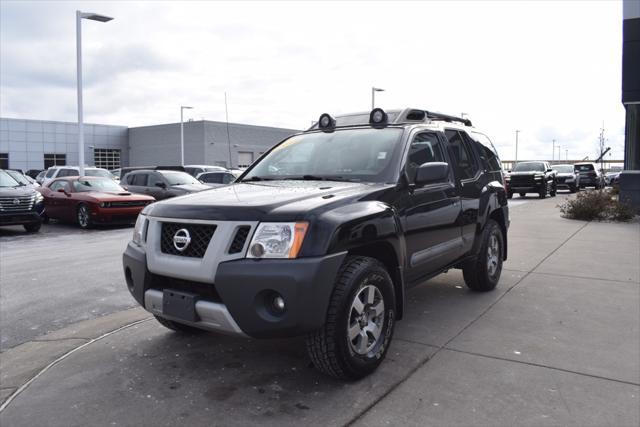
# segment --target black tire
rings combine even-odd
[[[90,209],[86,204],[82,203],[78,206],[77,212],[76,219],[81,229],[88,229],[92,227],[92,223],[90,215]]]
[[[308,335],[306,341],[308,353],[314,365],[319,371],[339,379],[354,380],[365,377],[374,371],[384,359],[392,338],[395,319],[395,297],[393,283],[384,265],[375,259],[361,256],[350,256],[345,259],[337,275],[333,292],[330,300],[325,323],[321,329]],[[379,334],[370,344],[371,335],[362,328],[364,322],[368,328],[371,322],[376,322],[375,309],[383,301],[381,309],[382,319],[377,318]],[[371,302],[364,302],[360,297],[367,292],[375,292]],[[353,335],[353,339],[349,340],[349,330],[357,331],[360,327],[360,333]],[[358,316],[356,297],[364,315]],[[358,349],[364,341],[366,348]]]
[[[557,193],[557,186],[555,182],[551,184],[553,185],[552,186],[550,192],[550,196],[552,197],[556,197]]]
[[[543,189],[540,190],[539,194],[539,198],[542,199],[546,198],[547,193],[547,189],[546,184]]]
[[[30,233],[34,233],[39,231],[41,227],[42,223],[40,222],[34,222],[36,223],[23,224],[24,229],[28,232]]]
[[[154,316],[159,323],[167,328],[177,332],[193,334],[206,332],[204,330],[184,324],[172,321],[159,316]]]
[[[507,192],[507,197],[508,199],[512,199],[513,197],[513,192]]]
[[[579,189],[575,186],[571,186],[570,188],[570,192],[572,193],[576,193],[578,190]]]
[[[526,193],[520,192],[519,195],[522,199],[523,198],[526,196]]]
[[[482,240],[480,250],[477,256],[473,259],[466,261],[463,265],[463,276],[466,284],[471,290],[484,292],[492,290],[495,288],[499,281],[501,273],[504,253],[504,239],[502,230],[498,223],[493,220],[489,220],[485,226],[482,236]],[[495,261],[495,272],[489,271],[489,259],[488,254],[491,238],[495,237],[497,244],[497,253],[493,253],[497,258]]]

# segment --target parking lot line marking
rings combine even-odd
[[[151,320],[150,318],[139,320],[113,330],[93,339],[69,351],[50,363],[42,369],[34,376],[15,391],[0,405],[0,413],[2,413],[11,402],[31,384],[38,378],[54,366],[72,354],[91,344],[118,332],[141,323]]]

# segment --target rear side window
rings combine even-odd
[[[435,133],[419,133],[413,140],[409,149],[406,168],[408,176],[412,182],[415,178],[416,172],[419,166],[425,163],[434,162],[446,162],[443,152],[442,145],[440,141]]]
[[[461,134],[456,130],[445,130],[445,134],[447,137],[457,172],[461,180],[473,178],[479,170],[469,146],[465,143]]]
[[[481,157],[481,160],[485,169],[492,172],[501,170],[502,166],[494,146],[490,140],[486,135],[476,132],[471,132],[469,135],[474,142],[476,142],[475,146],[479,152]]]
[[[48,170],[45,176],[47,178],[51,178],[55,173],[57,169],[51,169],[49,170]]]
[[[156,175],[157,174],[152,174],[148,175],[148,186],[153,187],[154,185],[155,187],[157,183],[164,183],[164,181],[161,177]]]
[[[61,169],[58,174],[57,177],[63,177],[74,176],[78,176],[78,171],[71,169]]]
[[[129,180],[131,185],[138,186],[147,186],[147,174],[136,174],[129,178]]]
[[[210,173],[206,174],[201,178],[203,182],[208,183],[223,183],[223,174],[219,173]]]

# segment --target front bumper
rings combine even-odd
[[[91,213],[92,221],[96,223],[100,223],[107,224],[105,223],[117,224],[134,223],[136,220],[138,215],[144,208],[144,206],[138,206],[136,207],[108,208],[94,207]]]
[[[509,187],[509,191],[514,193],[529,192],[535,192],[537,193],[544,189],[544,181],[539,182],[541,183],[536,183],[525,185],[510,185]]]
[[[4,226],[15,225],[21,225],[35,223],[42,221],[42,216],[44,212],[44,203],[42,202],[35,205],[35,206],[32,210],[20,212],[0,212],[0,225]]]
[[[324,324],[329,302],[339,267],[346,256],[345,252],[314,258],[302,258],[289,260],[267,259],[258,260],[240,259],[220,263],[215,274],[214,285],[157,275],[148,270],[145,251],[130,242],[123,256],[125,276],[129,290],[138,303],[153,314],[172,320],[204,329],[236,335],[246,335],[256,338],[270,338],[299,336],[318,329]],[[197,299],[195,306],[197,321],[192,322],[167,316],[162,313],[162,297],[164,288],[195,294]],[[285,311],[277,316],[269,308],[270,297],[276,293],[285,301]]]

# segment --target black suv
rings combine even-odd
[[[513,169],[506,178],[508,186],[508,197],[512,199],[513,193],[519,193],[520,197],[525,197],[526,193],[537,193],[540,198],[545,198],[548,194],[554,198],[557,193],[556,171],[552,169],[548,162],[540,161],[530,161],[526,162],[517,163]]]
[[[473,128],[469,120],[413,109],[386,112],[379,110],[334,118],[324,113],[316,125],[305,132],[291,136],[268,151],[231,185],[149,205],[140,215],[123,257],[125,278],[132,296],[163,325],[176,331],[193,331],[197,328],[259,338],[306,335],[308,352],[316,368],[338,378],[356,379],[371,373],[383,361],[391,340],[395,322],[404,316],[407,289],[451,268],[462,268],[467,286],[476,291],[492,291],[498,282],[507,251],[508,208],[501,163],[488,137]]]
[[[43,196],[31,186],[17,182],[11,175],[4,170],[0,169],[0,226],[17,225],[23,225],[26,231],[31,232],[37,232],[41,227],[44,208]]]

